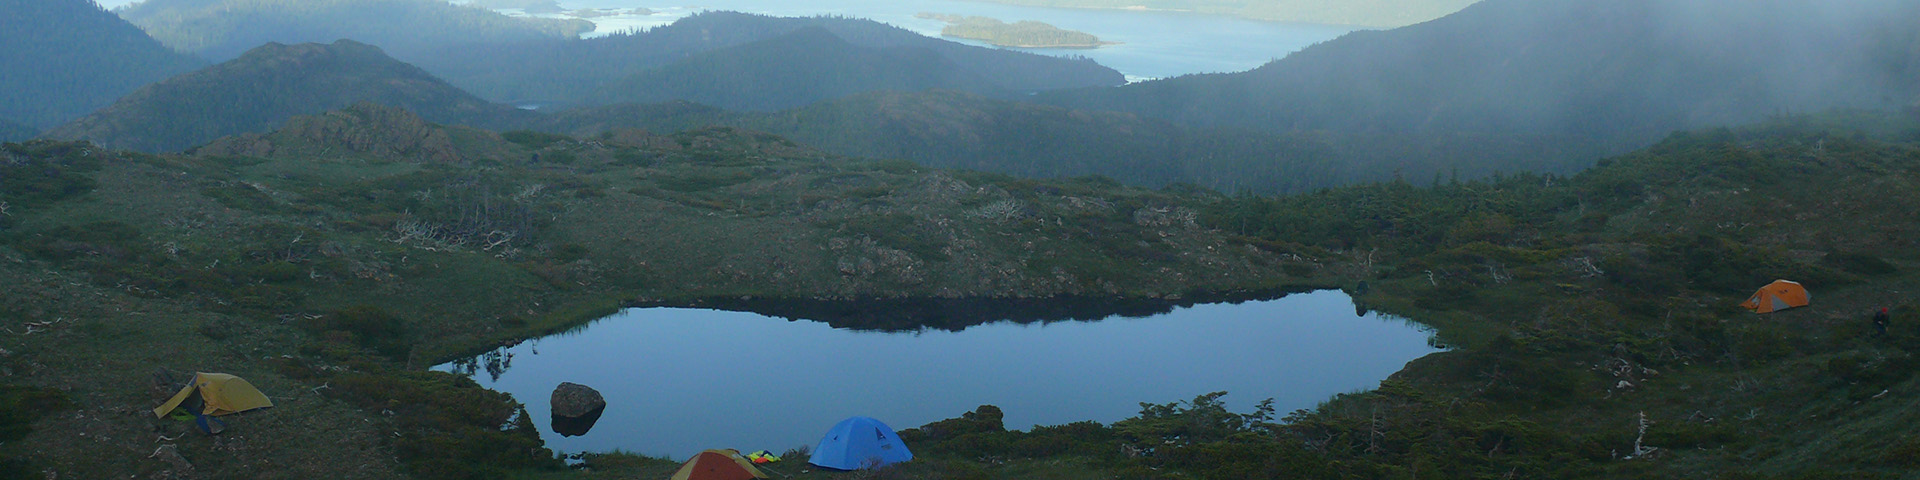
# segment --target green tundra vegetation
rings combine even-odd
[[[1439,18],[1473,4],[1478,0],[985,0],[996,3],[1052,7],[1173,11],[1229,15],[1266,21],[1351,25],[1388,28],[1409,25]]]
[[[422,371],[425,367],[498,344],[566,328],[631,304],[692,304],[715,298],[999,298],[1073,296],[1169,297],[1198,292],[1334,283],[1329,277],[1277,275],[1275,267],[1299,262],[1241,244],[1196,223],[1202,194],[1140,190],[1100,179],[1045,181],[828,156],[771,135],[712,128],[661,137],[628,130],[589,138],[431,126],[403,110],[362,105],[292,122],[277,132],[230,137],[200,147],[191,155],[153,156],[50,141],[6,145],[0,156],[0,273],[8,287],[0,304],[0,365],[28,406],[63,398],[62,409],[9,411],[27,440],[0,445],[16,470],[84,478],[183,471],[183,467],[148,459],[160,434],[199,472],[270,472],[298,477],[496,478],[512,471],[562,468],[517,418],[518,404],[456,376]],[[165,396],[149,376],[162,367],[179,371],[221,371],[245,377],[274,398],[275,410],[229,419],[236,429],[218,437],[188,436],[186,424],[137,415]]]
[[[1099,175],[1128,184],[1155,187],[1186,183],[1221,191],[1272,194],[1305,193],[1327,187],[1392,180],[1395,176],[1423,179],[1435,176],[1479,178],[1502,172],[1525,171],[1573,173],[1593,161],[1573,153],[1601,151],[1593,142],[1573,137],[1465,133],[1425,136],[1309,131],[1275,133],[1228,127],[1189,127],[1134,114],[1076,109],[996,99],[961,91],[933,90],[918,92],[867,92],[778,112],[735,112],[686,102],[582,108],[558,112],[533,124],[536,129],[589,136],[610,128],[637,128],[664,133],[719,124],[773,133],[840,155],[904,159],[935,167],[969,169],[1040,178]]]
[[[1021,21],[1011,24],[989,17],[925,13],[918,13],[915,17],[939,20],[950,24],[942,29],[942,36],[984,41],[997,46],[1027,48],[1094,48],[1108,44],[1092,34],[1060,28],[1043,22],[1031,21]]]
[[[13,373],[0,393],[0,445],[9,475],[167,475],[189,470],[237,475],[349,478],[622,478],[667,474],[676,462],[614,453],[589,455],[571,468],[543,448],[515,400],[424,367],[502,343],[571,327],[624,305],[695,305],[723,299],[998,298],[1095,297],[1144,300],[1342,284],[1364,306],[1430,323],[1449,350],[1413,362],[1374,391],[1341,395],[1314,409],[1229,411],[1215,392],[1173,404],[1146,404],[1134,419],[1007,431],[992,406],[904,432],[919,459],[875,474],[892,478],[1902,478],[1915,472],[1920,303],[1913,302],[1920,193],[1920,117],[1862,113],[1785,119],[1742,129],[1686,132],[1573,176],[1515,174],[1473,181],[1385,182],[1283,197],[1229,196],[1187,186],[1148,191],[1101,179],[1035,180],[830,156],[771,135],[723,127],[661,136],[626,130],[588,137],[428,126],[442,142],[409,142],[422,123],[401,110],[366,104],[289,124],[311,126],[223,139],[184,155],[153,156],[50,141],[6,145],[0,155],[0,277],[4,277],[0,369]],[[148,377],[156,367],[238,373],[274,396],[276,408],[230,418],[231,431],[212,438],[141,414],[168,394]],[[1798,279],[1815,292],[1815,306],[1759,316],[1733,306],[1773,278]],[[1875,337],[1865,317],[1880,306],[1893,309],[1890,333]],[[803,470],[796,464],[775,469],[798,479],[867,476]]]

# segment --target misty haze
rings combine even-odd
[[[693,5],[610,0],[0,0],[0,478],[911,479],[1920,478],[1920,171],[1920,5],[1911,0],[724,0]]]

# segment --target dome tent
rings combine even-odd
[[[742,480],[763,479],[770,478],[742,457],[737,450],[722,450],[710,449],[697,454],[684,463],[682,467],[671,476],[669,480]]]
[[[1757,313],[1771,313],[1775,311],[1798,307],[1803,307],[1810,304],[1811,295],[1802,285],[1796,282],[1785,280],[1778,280],[1758,290],[1747,300],[1740,305]]]
[[[200,412],[188,412],[197,415],[221,416],[259,408],[271,407],[272,403],[265,395],[245,380],[233,375],[220,373],[196,373],[192,381],[162,405],[153,410],[156,416],[162,418],[183,404],[197,392],[203,406]]]
[[[813,450],[809,463],[819,467],[841,470],[853,470],[880,466],[912,460],[913,455],[892,429],[878,420],[868,417],[855,416],[842,421],[833,426]]]

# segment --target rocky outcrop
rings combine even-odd
[[[352,152],[382,158],[406,158],[439,163],[451,163],[461,160],[461,154],[453,144],[451,135],[443,128],[429,123],[407,110],[362,101],[346,109],[316,115],[295,117],[277,131],[266,134],[251,133],[218,139],[196,150],[196,154],[265,157],[281,154],[301,153],[302,148],[324,144],[336,153]]]
[[[550,403],[553,417],[580,418],[604,409],[607,404],[601,394],[596,390],[583,385],[567,382],[563,382],[556,387],[552,394]]]

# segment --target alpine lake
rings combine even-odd
[[[1365,311],[1339,290],[1324,290],[1259,300],[1181,305],[1088,300],[1063,304],[1033,301],[981,306],[963,301],[912,303],[880,301],[833,304],[726,306],[739,311],[696,308],[631,308],[568,332],[523,342],[433,368],[468,375],[487,388],[509,393],[524,404],[550,449],[565,453],[620,451],[679,459],[709,448],[781,451],[813,444],[832,424],[854,415],[874,417],[899,430],[959,416],[981,405],[999,406],[1009,430],[1086,421],[1109,423],[1139,414],[1142,403],[1171,403],[1222,390],[1229,408],[1242,412],[1271,397],[1279,414],[1313,407],[1337,394],[1370,389],[1415,358],[1437,351],[1428,328],[1404,319]],[[600,391],[608,405],[595,421],[554,424],[548,401],[561,381],[585,385]],[[855,323],[884,329],[839,328],[835,324]]]

